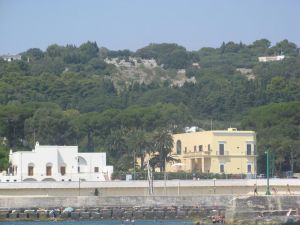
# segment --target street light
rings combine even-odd
[[[269,182],[269,147],[265,153],[267,156],[267,173],[266,171],[267,177],[267,188],[266,195],[271,195],[270,191]]]
[[[135,169],[136,165],[136,153],[134,149],[134,163],[133,167],[134,165],[133,172],[133,180],[135,180],[136,174],[136,167]]]
[[[213,178],[214,186],[214,194],[216,194],[216,188],[215,181],[216,183],[216,178]]]
[[[80,196],[80,183],[81,179],[79,177],[78,184],[78,196]]]

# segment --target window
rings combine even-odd
[[[32,166],[28,166],[28,176],[33,176],[33,171],[34,167]]]
[[[46,166],[46,176],[52,176],[52,166]]]
[[[66,167],[65,166],[61,166],[60,168],[60,172],[63,177],[66,173]]]
[[[248,164],[247,167],[247,173],[251,173],[251,164]]]
[[[251,144],[247,144],[247,155],[251,155],[251,146],[252,148]]]
[[[185,147],[185,154],[187,151],[187,147]]]
[[[210,148],[210,144],[208,144],[208,151],[212,150]]]
[[[224,145],[225,144],[221,143],[219,145],[219,155],[224,155]]]
[[[203,147],[204,146],[200,145],[197,147],[199,148],[199,152],[202,151],[203,151]]]
[[[194,148],[194,152],[198,151],[197,150],[197,146],[195,144]]]
[[[97,172],[95,173],[99,172],[99,167],[94,167],[94,172]]]
[[[176,143],[176,154],[181,154],[181,150],[182,146],[181,147],[181,142],[179,139]]]
[[[225,171],[224,164],[222,164],[224,163],[220,164],[220,173],[224,173]]]

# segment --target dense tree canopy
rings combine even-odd
[[[299,49],[294,43],[284,40],[272,46],[270,40],[262,39],[247,45],[243,43],[225,42],[218,48],[202,48],[197,51],[190,51],[176,44],[151,44],[134,52],[129,50],[113,51],[99,46],[94,42],[84,43],[78,47],[72,45],[62,46],[55,44],[50,46],[44,51],[33,47],[22,54],[22,59],[11,62],[0,60],[0,135],[4,141],[0,147],[0,165],[7,165],[8,149],[31,149],[36,140],[43,144],[78,145],[82,151],[107,151],[110,163],[114,164],[117,170],[128,170],[133,168],[133,155],[143,157],[146,152],[156,151],[161,154],[152,163],[163,170],[165,159],[169,160],[167,151],[159,145],[161,132],[181,132],[184,126],[197,125],[208,129],[207,121],[214,120],[220,130],[236,123],[241,128],[257,130],[258,136],[259,159],[263,160],[265,146],[271,146],[277,171],[290,170],[293,164],[295,170],[300,171],[299,167],[295,163],[299,154],[299,136],[300,62]],[[155,59],[161,69],[155,80],[150,83],[127,81],[119,83],[114,80],[114,74],[118,72],[116,66],[106,63],[105,58],[115,58],[128,60],[131,56],[140,59]],[[195,83],[184,83],[181,87],[159,77],[162,72],[171,76],[176,76],[179,69],[185,69],[187,77],[194,78]],[[285,60],[265,63],[258,62],[258,56],[285,54]],[[143,161],[136,169],[145,167]],[[240,71],[248,71],[246,74]]]

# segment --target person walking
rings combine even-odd
[[[258,195],[257,186],[258,185],[254,184],[254,196],[257,196]]]
[[[289,184],[287,184],[287,194],[291,195],[292,194],[290,188]]]

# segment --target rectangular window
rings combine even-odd
[[[248,164],[247,167],[247,173],[251,173],[251,164]]]
[[[203,146],[201,145],[199,145],[199,152],[203,151]]]
[[[197,150],[197,146],[194,146],[194,152],[198,151]]]
[[[28,176],[33,176],[33,166],[28,166]]]
[[[224,145],[225,144],[221,143],[219,145],[219,155],[224,155]]]
[[[46,169],[46,176],[51,176],[52,174],[52,167],[51,166],[47,166]]]
[[[187,153],[187,148],[186,146],[184,152]]]
[[[94,172],[97,172],[95,173],[99,172],[99,167],[94,167]]]
[[[251,146],[252,148],[251,144],[247,144],[247,155],[251,155]]]
[[[224,173],[225,170],[224,165],[225,164],[220,164],[220,173]]]
[[[61,167],[60,168],[60,172],[62,176],[64,176],[66,172],[66,168],[63,166]]]
[[[210,148],[210,144],[208,144],[208,151],[212,150]]]

